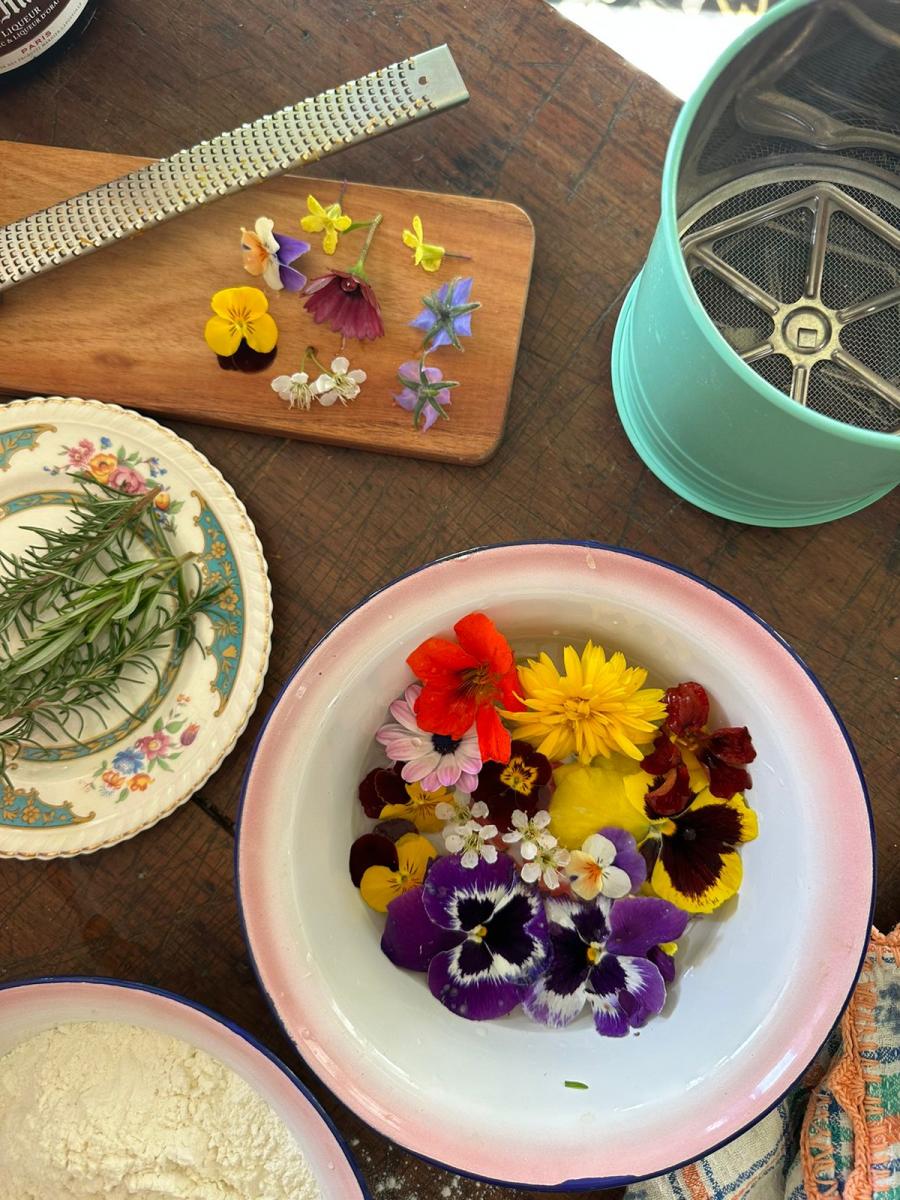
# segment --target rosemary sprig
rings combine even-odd
[[[158,660],[167,650],[180,657],[194,638],[195,617],[213,605],[222,585],[204,586],[199,570],[191,588],[184,578],[194,554],[174,555],[149,506],[155,491],[135,498],[85,482],[69,526],[59,531],[33,530],[45,543],[18,556],[0,553],[0,566],[6,575],[0,582],[0,778],[7,779],[6,768],[23,744],[64,736],[80,741],[88,713],[102,720],[112,707],[132,715],[119,694],[122,684],[140,684],[153,674],[160,681]]]

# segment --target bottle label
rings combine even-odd
[[[68,31],[87,7],[89,0],[0,0],[0,75],[13,70],[44,53]]]

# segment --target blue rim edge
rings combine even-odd
[[[240,839],[248,784],[262,739],[284,695],[309,658],[346,620],[376,597],[401,582],[437,565],[493,550],[533,546],[572,546],[611,552],[660,566],[697,583],[734,605],[759,625],[780,644],[803,671],[823,699],[843,737],[857,773],[867,812],[871,846],[872,885],[867,926],[860,956],[848,993],[835,1016],[833,1025],[839,1020],[851,999],[866,958],[877,893],[877,858],[874,819],[868,789],[856,749],[842,719],[815,674],[779,632],[735,596],[688,570],[662,559],[634,550],[586,539],[540,539],[480,546],[446,555],[403,573],[364,596],[338,620],[306,651],[283,684],[268,711],[254,741],[243,776],[235,825],[234,859],[236,900],[240,927],[258,984],[275,1018],[318,1082],[369,1127],[390,1141],[394,1141],[331,1090],[326,1082],[304,1055],[302,1047],[285,1024],[263,980],[247,931],[240,877]],[[572,1179],[555,1184],[536,1184],[523,1181],[509,1181],[476,1174],[436,1159],[398,1142],[401,1148],[420,1159],[461,1177],[512,1189],[525,1187],[537,1191],[584,1191],[610,1189],[665,1175],[713,1153],[740,1137],[782,1102],[815,1059],[815,1053],[808,1062],[802,1064],[782,1093],[741,1128],[701,1152],[663,1170],[644,1175]]]
[[[344,1138],[318,1100],[294,1073],[271,1051],[247,1031],[227,1018],[198,1002],[163,988],[137,982],[102,976],[42,976],[0,984],[0,993],[28,986],[62,984],[80,984],[112,986],[156,995],[180,1004],[195,1011],[221,1025],[240,1037],[281,1071],[310,1104],[318,1116],[329,1130],[354,1173],[364,1200],[373,1200],[355,1160]]]

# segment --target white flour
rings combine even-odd
[[[169,1035],[128,1025],[102,1022],[69,1024],[40,1033],[0,1059],[0,1200],[78,1200],[96,1196],[107,1200],[319,1200],[319,1190],[292,1135],[274,1111],[240,1077],[208,1055]]]

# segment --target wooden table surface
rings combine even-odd
[[[511,1193],[453,1178],[389,1145],[324,1093],[277,1028],[256,986],[237,921],[232,876],[233,825],[242,772],[262,716],[303,651],[365,593],[429,559],[479,544],[524,539],[588,537],[658,555],[688,568],[742,598],[786,637],[816,672],[849,726],[867,776],[879,835],[878,923],[886,929],[900,917],[900,819],[896,759],[896,497],[834,524],[788,531],[743,527],[706,514],[673,496],[636,458],[617,420],[610,387],[610,342],[619,305],[646,252],[657,217],[661,164],[677,105],[661,88],[536,0],[100,0],[97,18],[82,40],[40,73],[0,89],[0,138],[158,156],[443,40],[450,42],[473,99],[460,110],[343,154],[339,170],[353,180],[501,197],[526,207],[538,231],[535,267],[506,439],[494,459],[477,469],[438,465],[179,423],[173,425],[223,471],[244,500],[262,538],[272,574],[276,621],[271,667],[257,713],[232,756],[196,797],[159,826],[116,848],[74,861],[0,864],[0,980],[55,974],[105,974],[170,988],[210,1006],[254,1032],[293,1066],[325,1103],[348,1138],[373,1193],[387,1200],[431,1200],[459,1194],[494,1200]]]

